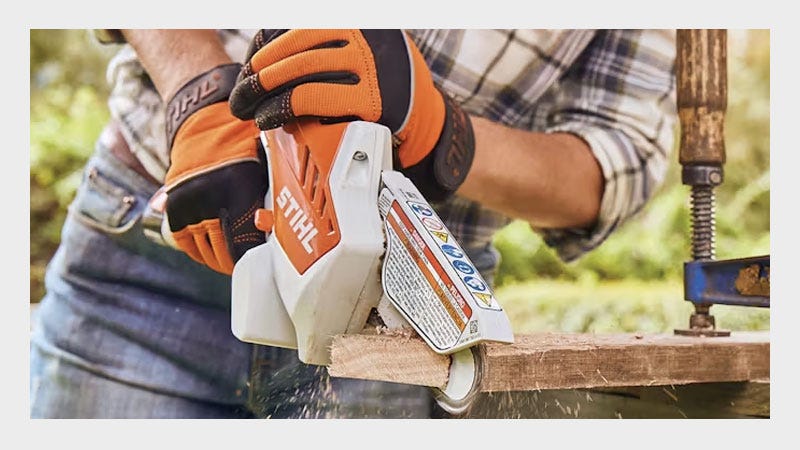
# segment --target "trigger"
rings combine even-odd
[[[262,208],[256,209],[254,222],[257,229],[266,233],[271,233],[274,223],[274,218],[272,210]]]

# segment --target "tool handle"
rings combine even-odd
[[[676,40],[677,50],[676,73],[678,113],[681,127],[679,160],[682,165],[714,165],[721,166],[725,161],[724,130],[724,121],[727,104],[727,29],[705,29],[687,30],[677,30]]]
[[[273,238],[266,242],[247,251],[234,267],[232,275],[231,296],[231,329],[234,336],[241,341],[263,345],[294,349],[298,349],[297,335],[292,319],[287,311],[275,281],[273,253],[276,243]]]
[[[166,203],[167,195],[165,186],[162,186],[149,200],[142,215],[141,222],[144,234],[149,239],[157,244],[173,248],[178,250],[178,246],[174,239],[170,230],[166,210]]]

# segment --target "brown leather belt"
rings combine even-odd
[[[145,168],[132,152],[129,147],[120,129],[119,123],[112,119],[102,131],[99,139],[101,143],[109,149],[113,155],[117,157],[121,162],[141,176],[152,183],[160,186],[162,183],[155,179]]]

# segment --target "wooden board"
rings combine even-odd
[[[768,332],[735,332],[729,337],[692,337],[671,335],[610,334],[606,335],[558,333],[517,335],[515,344],[486,344],[486,367],[481,388],[483,392],[527,391],[626,386],[658,386],[703,383],[769,380],[770,349]],[[442,388],[446,385],[449,368],[449,358],[435,353],[419,338],[377,334],[336,336],[332,345],[332,362],[328,369],[331,376],[396,382]]]

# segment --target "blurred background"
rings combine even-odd
[[[599,332],[665,332],[687,327],[692,306],[683,299],[682,264],[690,257],[689,187],[682,185],[676,147],[666,180],[647,207],[595,250],[574,263],[564,264],[524,222],[513,222],[496,235],[495,242],[502,258],[496,283],[496,296],[508,313],[516,333],[539,331]],[[119,47],[99,45],[88,30],[30,30],[30,227],[30,303],[35,304],[44,294],[43,279],[46,265],[57,247],[66,211],[79,183],[83,164],[91,153],[96,138],[107,119],[105,65]],[[770,40],[769,30],[728,30],[728,105],[726,121],[726,147],[725,182],[717,189],[716,252],[718,260],[770,254]],[[719,327],[734,330],[769,330],[769,309],[716,305],[712,309]]]

